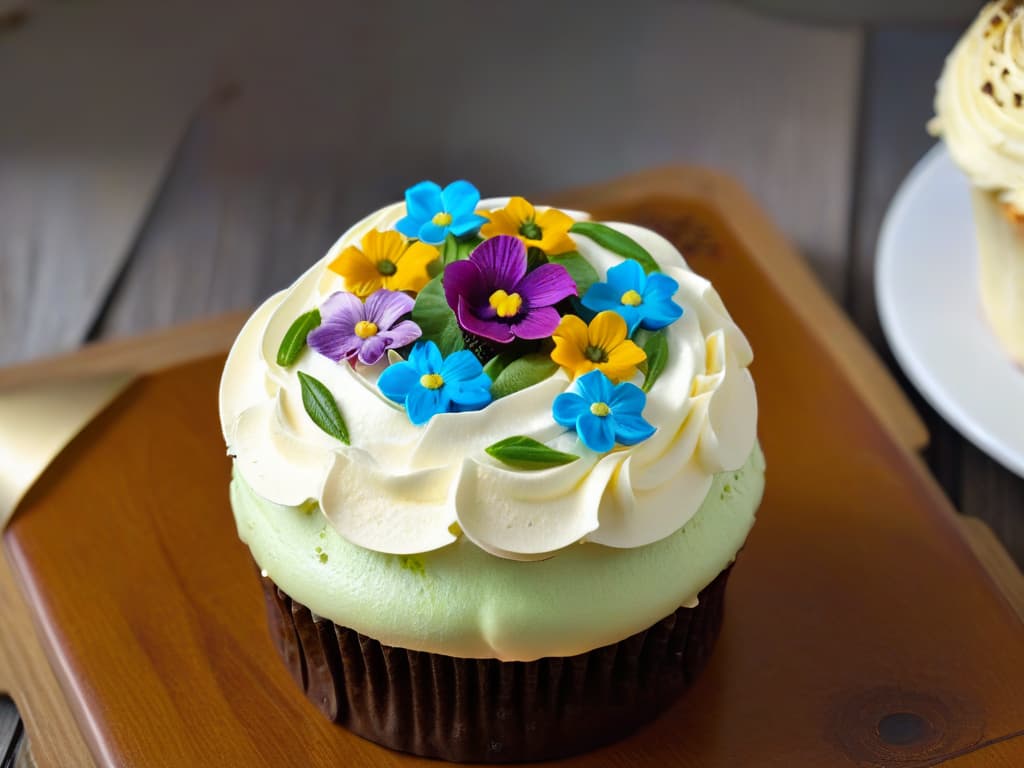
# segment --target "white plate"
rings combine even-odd
[[[977,272],[977,256],[968,183],[941,143],[928,152],[905,179],[885,215],[878,243],[875,288],[881,322],[892,351],[905,373],[934,409],[977,446],[1012,471],[1024,478],[1024,372],[1001,350],[983,315]]]

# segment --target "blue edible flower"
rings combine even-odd
[[[449,233],[459,238],[475,234],[488,219],[475,213],[481,194],[469,181],[457,180],[442,189],[436,182],[423,181],[407,189],[405,193],[407,215],[396,223],[395,228],[408,238],[417,238],[425,243],[436,245],[443,243]]]
[[[594,370],[577,379],[577,392],[567,392],[556,396],[553,405],[553,418],[561,426],[574,429],[587,448],[598,453],[608,452],[618,443],[629,446],[641,442],[655,433],[656,429],[641,416],[646,403],[646,395],[640,388],[630,383],[613,384],[602,371]]]
[[[628,260],[608,270],[606,282],[593,284],[581,300],[582,305],[593,312],[610,310],[615,311],[623,317],[631,334],[639,327],[649,330],[658,330],[677,320],[683,313],[683,309],[671,299],[679,288],[677,281],[661,273],[646,274],[637,262]]]
[[[410,422],[421,426],[437,413],[479,410],[491,402],[490,379],[473,353],[467,350],[458,351],[444,358],[434,341],[416,343],[407,361],[394,363],[383,371],[378,380],[378,388],[388,399],[405,406]]]

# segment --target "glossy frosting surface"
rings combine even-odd
[[[617,548],[640,548],[668,537],[687,523],[707,496],[716,474],[741,468],[755,444],[757,408],[753,383],[747,368],[753,357],[749,346],[709,282],[689,270],[675,247],[655,233],[629,224],[608,224],[644,247],[679,287],[674,298],[685,314],[668,328],[669,363],[647,397],[644,416],[658,431],[643,443],[597,455],[552,419],[552,400],[574,386],[564,371],[473,412],[436,414],[425,426],[412,425],[404,411],[381,395],[375,384],[386,362],[374,366],[339,364],[306,348],[294,365],[284,369],[276,363],[277,348],[293,320],[345,287],[343,278],[326,268],[336,255],[371,229],[389,229],[406,213],[404,203],[383,209],[359,223],[287,290],[268,299],[249,320],[230,354],[222,382],[220,419],[237,471],[252,492],[269,503],[288,507],[316,501],[330,527],[348,541],[381,554],[412,555],[450,547],[464,555],[470,542],[501,559],[530,560],[565,556],[561,551],[583,540]],[[484,453],[485,447],[512,435],[525,435],[582,458],[563,466],[527,472],[501,464]],[[322,381],[338,401],[351,435],[351,446],[343,445],[313,424],[303,410],[298,371]],[[574,236],[577,249],[602,277],[623,259],[584,236]],[[500,209],[505,200],[484,200],[481,210]],[[578,221],[587,215],[569,212]]]
[[[685,527],[647,546],[619,550],[592,543],[575,544],[553,558],[532,563],[493,557],[463,537],[450,546],[416,556],[400,556],[376,552],[354,545],[339,534],[313,505],[291,507],[272,504],[252,491],[237,473],[230,489],[240,539],[246,542],[259,566],[288,594],[322,616],[390,645],[460,657],[526,661],[546,656],[570,656],[621,640],[647,627],[683,605],[693,605],[695,596],[733,560],[752,526],[764,485],[764,460],[757,446],[739,470],[714,476],[708,495]]]
[[[936,117],[929,125],[930,130],[943,138],[956,162],[978,187],[997,191],[1001,199],[1020,211],[1024,211],[1024,3],[1005,2],[988,2],[949,55],[937,87],[935,106]]]

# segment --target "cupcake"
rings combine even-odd
[[[580,752],[620,738],[660,714],[691,683],[706,661],[720,629],[726,577],[753,523],[763,490],[764,462],[756,438],[757,403],[750,373],[752,351],[709,282],[692,272],[672,245],[654,232],[629,224],[592,222],[586,214],[534,206],[522,198],[482,200],[473,185],[461,180],[444,187],[425,181],[406,191],[405,200],[361,220],[289,288],[269,298],[248,320],[228,356],[220,391],[220,415],[234,470],[229,493],[237,527],[261,575],[272,638],[297,684],[328,718],[368,739],[398,750],[455,761],[501,762],[546,759]]]
[[[948,57],[936,88],[935,117],[928,126],[933,135],[941,136],[955,162],[969,178],[979,254],[982,304],[993,331],[1011,357],[1024,364],[1024,2],[1017,0],[987,3]]]

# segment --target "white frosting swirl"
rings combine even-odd
[[[998,191],[1003,201],[1012,204],[1018,211],[1024,211],[1024,2],[1004,2],[987,3],[947,58],[937,89],[935,103],[936,118],[928,125],[933,134],[942,136],[956,162],[978,187]]]
[[[223,431],[238,470],[255,492],[273,503],[296,506],[315,499],[332,526],[351,543],[387,554],[416,554],[446,546],[462,533],[485,550],[502,557],[525,560],[543,558],[581,540],[627,549],[654,543],[682,527],[698,510],[717,472],[741,468],[755,445],[757,413],[754,385],[747,369],[753,352],[708,281],[691,272],[674,246],[654,232],[628,224],[609,224],[644,246],[679,287],[674,299],[685,311],[667,330],[669,362],[648,396],[643,416],[658,429],[647,441],[598,456],[552,419],[552,400],[573,386],[564,371],[474,412],[439,414],[420,428],[377,390],[375,382],[386,363],[371,366],[338,364],[306,349],[288,370],[275,363],[278,346],[293,320],[345,286],[343,279],[326,268],[341,250],[358,241],[371,228],[387,229],[406,213],[404,204],[395,204],[350,228],[324,257],[287,290],[270,297],[247,322],[228,357],[221,386],[220,409]],[[484,448],[511,435],[525,435],[582,457],[571,464],[537,471],[516,470],[487,456]],[[351,447],[321,432],[304,412],[297,370],[321,380],[335,395],[349,428]],[[581,236],[574,236],[579,250],[602,276],[622,258]],[[481,209],[500,209],[505,200],[486,200]]]

